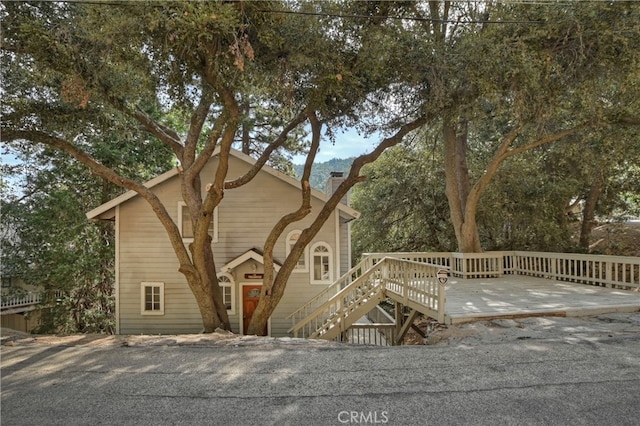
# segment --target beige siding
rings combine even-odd
[[[146,202],[138,196],[121,204],[119,216],[119,312],[120,334],[145,333],[183,333],[198,332],[202,330],[200,315],[194,298],[183,275],[178,272],[178,263],[164,229]],[[261,172],[252,182],[240,188],[227,191],[218,211],[218,242],[213,244],[215,260],[218,270],[227,263],[252,248],[262,249],[266,238],[277,219],[298,207],[300,202],[300,193],[296,188],[265,172]],[[291,325],[285,317],[325,287],[309,284],[309,273],[293,273],[291,277],[286,292],[271,321],[271,333],[275,336],[283,336]],[[141,282],[164,282],[164,315],[141,316]],[[176,221],[180,192],[179,179],[173,178],[153,188]],[[285,257],[285,237],[290,230],[304,228],[311,222],[322,206],[319,200],[313,199],[311,216],[289,228],[283,234],[274,251],[274,258],[282,263]],[[241,310],[241,283],[254,281],[244,279],[243,268],[239,267],[231,274],[235,281],[235,314],[230,317],[234,332],[239,332]],[[323,241],[335,248],[335,220],[329,219],[314,241]],[[245,162],[231,157],[228,179],[232,179],[244,173],[250,167]],[[214,159],[203,174],[203,182],[208,182],[207,176],[213,176],[215,164]],[[346,248],[340,247],[341,259],[348,255]],[[262,272],[262,265],[258,265],[258,272]]]
[[[350,260],[350,250],[349,243],[350,241],[348,237],[349,227],[348,223],[343,219],[341,219],[339,227],[340,235],[340,275],[344,275],[345,273],[349,271],[351,263]]]
[[[37,327],[40,325],[40,310],[35,310],[25,313],[5,314],[0,316],[2,328],[7,328],[28,333],[32,332]]]

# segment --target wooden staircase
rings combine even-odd
[[[388,297],[440,321],[444,320],[444,286],[438,285],[437,272],[444,267],[440,265],[390,257],[379,258],[373,255],[363,257],[362,261],[339,279],[289,316],[294,324],[289,331],[296,337],[317,338],[329,340],[336,339],[361,317],[373,309],[383,300]]]

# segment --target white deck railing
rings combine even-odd
[[[546,278],[577,283],[626,289],[640,289],[640,258],[633,257],[557,253],[533,252],[525,252],[517,251],[509,254],[512,258],[513,270],[515,274]]]
[[[437,272],[442,266],[389,257],[385,257],[374,264],[346,286],[324,301],[326,294],[322,293],[305,305],[305,309],[314,305],[316,309],[296,321],[297,315],[301,313],[300,309],[291,315],[293,325],[289,331],[296,337],[324,338],[333,339],[373,308],[387,296],[416,309],[441,321],[444,321],[444,288],[438,285]],[[371,264],[367,259],[364,264]]]
[[[346,317],[361,306],[363,301],[371,300],[377,288],[382,289],[387,296],[443,322],[445,310],[445,290],[439,286],[436,277],[437,269],[447,268],[452,276],[465,279],[500,277],[506,275],[525,275],[592,285],[612,287],[630,290],[640,289],[640,257],[609,256],[581,254],[509,251],[480,253],[369,253],[363,255],[363,260],[337,281],[290,315],[293,325],[289,331],[302,337],[319,337],[337,325],[344,331],[357,319]]]
[[[25,295],[2,298],[0,305],[3,308],[11,308],[29,305],[40,303],[43,297],[42,293],[38,292],[39,293],[30,292]]]
[[[57,298],[61,296],[63,292],[56,290],[58,291],[44,292],[30,292],[24,295],[9,297],[2,297],[0,301],[0,308],[3,310],[13,310],[17,308],[40,304],[45,301],[47,297],[52,297]]]
[[[443,286],[439,285],[437,275],[438,270],[442,269],[442,265],[437,265],[408,260],[384,258],[387,268],[384,278],[385,287],[388,296],[406,306],[411,307],[442,322],[444,321],[445,290]]]
[[[295,311],[287,317],[292,320],[294,325],[306,318],[327,302],[341,290],[348,286],[354,281],[363,275],[366,271],[372,267],[374,263],[369,256],[364,255],[362,260],[355,266],[331,285],[323,290]]]
[[[318,337],[336,326],[346,329],[343,321],[361,305],[374,298],[381,290],[378,279],[380,272],[380,265],[371,266],[368,270],[363,270],[365,262],[361,262],[360,266],[352,269],[353,273],[345,280],[340,280],[330,287],[330,292],[336,291],[343,283],[345,286],[332,295],[322,292],[300,309],[290,316],[294,325],[289,331],[296,337]],[[301,309],[309,310],[308,314],[297,320],[298,316],[302,314]],[[351,318],[351,324],[359,318]],[[356,275],[355,271],[359,272],[357,278],[351,279]]]

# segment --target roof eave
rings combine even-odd
[[[130,190],[123,194],[106,203],[105,203],[86,213],[88,219],[102,218],[100,216],[124,202],[138,195],[136,191]],[[300,189],[300,182],[293,178],[266,165],[262,170],[295,187]],[[179,173],[179,168],[174,168],[145,183],[144,187],[151,188],[175,176]],[[344,216],[352,220],[359,218],[360,213],[346,204],[341,203],[336,207]],[[229,154],[251,165],[255,164],[256,160],[245,154],[236,150],[231,150]],[[312,188],[311,195],[325,203],[329,198],[322,192]],[[216,156],[219,152],[219,148],[213,153],[212,157]]]

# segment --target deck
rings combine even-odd
[[[476,321],[484,319],[535,316],[577,316],[616,312],[640,312],[640,257],[610,256],[564,253],[510,251],[479,253],[373,253],[364,255],[360,263],[289,316],[292,320],[291,334],[298,337],[342,339],[356,321],[376,307],[382,300],[391,299],[396,305],[396,312],[410,311],[409,317],[405,318],[396,314],[394,335],[390,335],[392,341],[401,342],[418,313],[447,324]],[[388,326],[376,320],[370,327]],[[361,331],[367,325],[357,325]],[[353,336],[353,340],[360,339],[358,334]]]
[[[617,312],[633,312],[640,311],[640,292],[614,289],[610,288],[517,275],[512,275],[499,278],[483,278],[473,279],[451,278],[446,289],[445,323],[451,324],[496,318],[511,318],[531,316],[578,316]]]

